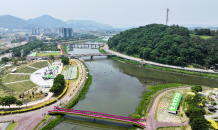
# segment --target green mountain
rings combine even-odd
[[[52,17],[48,15],[45,15],[38,17],[34,19],[31,19],[27,20],[28,23],[33,24],[40,26],[44,28],[57,27],[70,27],[69,25],[62,21],[58,19]]]
[[[72,23],[75,29],[82,29],[80,28],[89,29],[93,28],[98,29],[108,29],[113,28],[113,26],[106,24],[99,23],[91,20],[70,20],[66,22],[67,24],[72,26]]]
[[[10,15],[4,15],[0,16],[0,27],[12,28],[16,28],[31,29],[29,28],[34,27],[38,25],[31,24],[30,25],[27,21],[20,18],[15,17]]]
[[[204,39],[199,36],[194,36],[190,37],[189,31],[187,28],[173,25],[174,26],[168,26],[160,24],[149,24],[151,25],[142,26],[138,28],[134,28],[120,33],[113,37],[108,40],[108,44],[110,48],[119,52],[138,57],[151,61],[167,64],[174,65],[193,64],[197,64],[203,66],[209,67],[210,66],[214,66],[218,61],[218,31],[212,38]]]

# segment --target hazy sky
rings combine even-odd
[[[136,25],[142,25],[154,23],[160,23],[165,24],[166,16],[166,10],[167,6],[170,10],[169,15],[169,24],[204,24],[209,25],[218,24],[218,19],[217,15],[218,9],[218,0],[0,0],[0,15],[7,14],[26,19],[38,17],[45,14],[51,15],[53,17],[66,21],[71,19],[78,20],[93,20],[98,22],[105,23],[113,25],[121,24]]]

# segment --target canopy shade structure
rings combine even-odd
[[[175,94],[171,103],[170,108],[169,106],[169,111],[167,112],[174,114],[178,113],[177,112],[177,110],[181,101],[182,97],[183,96],[179,93],[175,93]]]

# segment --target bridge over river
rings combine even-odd
[[[89,57],[90,55],[91,59],[95,56],[109,56],[107,57],[112,56],[114,55],[110,53],[93,53],[91,54],[77,54],[65,55],[65,57],[75,58],[88,57]],[[27,56],[26,59],[28,60],[43,59],[47,59],[50,57],[48,56]],[[58,58],[63,57],[60,55],[57,55],[53,57]]]
[[[81,116],[85,117],[94,118],[94,123],[95,121],[95,119],[99,119],[113,121],[119,122],[126,123],[138,126],[138,127],[145,128],[145,124],[139,122],[145,122],[146,120],[146,118],[137,119],[128,117],[113,115],[104,113],[89,111],[77,110],[71,109],[59,108],[55,106],[54,108],[55,109],[47,112],[50,114],[68,114],[72,115]]]

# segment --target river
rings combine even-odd
[[[101,112],[111,114],[123,116],[128,116],[135,113],[136,109],[140,103],[142,92],[147,91],[147,87],[151,85],[163,84],[168,83],[182,83],[194,85],[202,85],[216,87],[218,80],[205,78],[204,77],[187,75],[176,73],[150,69],[135,67],[135,66],[122,63],[106,57],[95,57],[91,60],[89,56],[84,58],[86,64],[90,71],[90,73],[93,77],[92,83],[86,95],[86,98],[78,102],[72,109],[83,110]],[[93,119],[89,119],[83,118],[82,120],[73,120],[82,118],[74,117],[72,116],[73,119],[65,118],[65,120],[59,124],[53,129],[58,130],[84,130],[109,129],[116,130],[129,129],[126,127],[131,127],[130,125],[118,124],[111,122],[107,122],[107,124],[100,124],[105,122],[97,119],[97,123],[92,123]],[[94,53],[99,53],[97,49],[93,49],[87,47],[83,48],[75,48],[71,51],[67,52],[71,54]],[[111,123],[113,125],[107,125]]]

